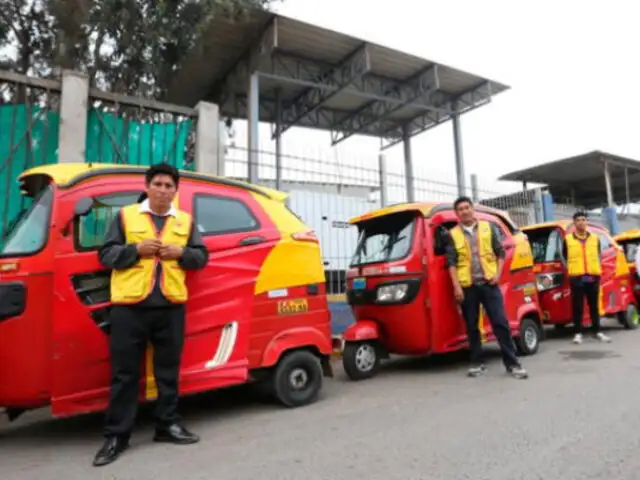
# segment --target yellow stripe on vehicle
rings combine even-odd
[[[256,295],[269,291],[303,285],[324,283],[326,279],[322,259],[321,250],[318,243],[293,240],[292,235],[310,229],[286,208],[285,204],[251,192],[252,196],[270,218],[280,233],[281,239],[271,250],[262,265],[257,277],[254,291]]]
[[[486,314],[484,309],[485,308],[481,306],[479,311],[478,320],[478,327],[480,331],[481,338],[481,342],[482,344],[486,343],[487,339],[487,333],[485,328]]]
[[[147,347],[145,357],[145,396],[146,400],[151,401],[156,399],[158,394],[154,371],[153,360],[154,353],[153,348],[150,343]]]

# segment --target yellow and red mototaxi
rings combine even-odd
[[[211,256],[204,270],[188,273],[185,338],[180,375],[180,393],[184,395],[255,381],[266,382],[277,398],[286,406],[299,406],[313,401],[321,388],[323,377],[331,374],[332,339],[321,255],[317,237],[285,204],[285,193],[224,178],[183,171],[175,205],[192,215]],[[110,379],[109,344],[110,273],[100,265],[97,253],[107,229],[121,207],[138,201],[144,190],[144,168],[116,165],[57,164],[35,168],[20,175],[21,187],[30,204],[12,228],[0,251],[0,404],[13,418],[24,410],[50,405],[54,416],[60,417],[102,410],[107,406]],[[140,401],[153,401],[157,395],[150,346],[141,366],[145,370],[140,387]]]
[[[527,226],[522,229],[527,236],[532,247],[534,257],[537,289],[539,293],[544,323],[553,325],[560,329],[573,322],[571,291],[566,265],[566,260],[563,256],[562,247],[565,237],[574,233],[575,229],[572,220],[561,220]],[[614,316],[625,328],[634,329],[637,325],[637,309],[632,287],[632,277],[622,248],[603,226],[589,223],[588,230],[599,235],[600,239],[602,273],[601,278],[599,299],[601,316]],[[583,320],[584,325],[591,325],[589,310],[585,305]]]
[[[349,377],[354,380],[370,378],[378,372],[381,360],[390,354],[421,355],[451,352],[469,347],[465,325],[460,309],[454,299],[453,288],[445,258],[445,244],[449,238],[448,231],[458,224],[452,205],[433,203],[412,203],[390,206],[349,220],[359,229],[359,241],[347,275],[347,296],[356,320],[344,333],[343,365]],[[506,250],[506,256],[500,284],[511,329],[521,354],[533,354],[537,352],[542,336],[541,319],[530,247],[524,236],[510,219],[507,213],[477,205],[478,219],[491,222],[497,226]],[[488,317],[481,311],[479,325],[485,342],[495,341]]]
[[[624,255],[626,259],[630,274],[632,287],[636,300],[636,304],[640,303],[640,278],[635,261],[637,250],[640,245],[640,230],[635,229],[626,231],[614,236],[616,243],[622,247]]]

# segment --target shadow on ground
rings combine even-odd
[[[15,444],[52,446],[64,439],[64,443],[85,443],[89,437],[99,442],[103,417],[102,413],[85,415],[64,419],[52,419],[48,409],[42,409],[37,411],[29,412],[14,422],[10,423],[0,416],[0,452],[3,445]],[[283,410],[281,406],[258,390],[255,386],[248,385],[223,390],[205,393],[183,398],[181,402],[181,409],[187,416],[189,425],[196,425],[201,422],[207,423],[220,420],[231,421],[237,416],[259,412]],[[380,377],[402,374],[411,376],[416,375],[437,374],[464,370],[468,364],[469,352],[465,350],[449,354],[420,357],[393,357],[384,363],[380,373]],[[613,350],[593,350],[583,345],[580,350],[565,350],[558,352],[566,360],[588,361],[620,356]],[[153,404],[141,405],[136,431],[149,430],[153,427]],[[326,382],[326,388],[335,384],[336,389],[331,395],[340,393],[341,384],[347,381],[340,361],[335,361],[334,366],[335,378]],[[572,335],[571,328],[560,330],[546,329],[546,342],[560,342],[569,341]],[[500,353],[496,344],[488,344],[485,349],[488,363],[501,363]],[[325,398],[326,389],[321,398]],[[609,330],[620,330],[615,327]]]
[[[103,419],[103,413],[82,415],[69,418],[55,419],[51,417],[49,409],[41,409],[36,411],[28,412],[11,424],[0,419],[0,452],[3,444],[28,443],[31,447],[35,444],[51,445],[64,438],[65,444],[86,441],[89,436],[100,439]],[[234,416],[243,415],[257,408],[263,412],[267,409],[283,409],[279,405],[259,392],[252,385],[233,388],[185,397],[181,400],[181,410],[187,414],[188,425],[196,425],[200,422],[211,421],[218,416],[231,421]],[[153,403],[141,405],[136,425],[136,432],[153,428]]]

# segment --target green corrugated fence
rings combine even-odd
[[[16,178],[26,169],[41,165],[56,163],[58,159],[59,132],[60,118],[57,112],[44,110],[34,106],[20,105],[0,105],[0,245],[8,229],[20,212],[29,202],[20,195]],[[181,169],[193,169],[193,162],[188,163],[185,152],[193,121],[187,120],[179,122],[157,123],[126,120],[113,114],[91,109],[88,114],[85,161],[96,163],[122,163],[140,165],[149,165],[166,161]]]

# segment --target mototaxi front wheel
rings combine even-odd
[[[346,342],[343,353],[343,367],[350,380],[357,381],[372,378],[379,372],[380,364],[380,352],[377,342],[371,341],[361,341],[357,342]]]

